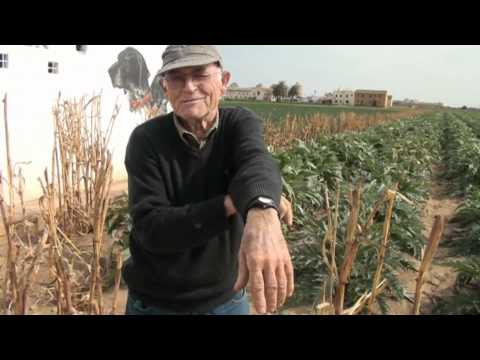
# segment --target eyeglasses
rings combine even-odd
[[[197,87],[205,84],[209,82],[212,76],[222,72],[213,72],[211,73],[195,73],[190,76],[179,75],[173,74],[174,75],[167,74],[164,78],[168,83],[171,88],[176,89],[183,89],[187,82],[190,77],[192,82],[196,87]]]

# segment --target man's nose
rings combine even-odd
[[[197,87],[197,86],[193,80],[193,78],[191,77],[186,77],[184,80],[184,91],[193,92]]]

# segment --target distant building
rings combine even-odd
[[[387,107],[389,108],[393,106],[393,97],[392,95],[388,95],[387,102]]]
[[[269,101],[273,101],[273,92],[271,88],[263,87],[263,85],[259,84],[255,87],[247,88],[243,88],[239,87],[237,83],[233,83],[227,90],[225,97],[225,99],[234,100],[248,100]]]
[[[296,96],[299,98],[303,98],[304,96],[303,84],[302,86],[298,81],[294,86],[298,87],[297,88],[298,95]]]
[[[333,105],[334,103],[335,95],[332,93],[326,93],[322,98],[321,96],[318,100],[318,104],[319,103],[323,105]]]
[[[332,95],[332,103],[335,105],[342,105],[353,106],[354,104],[354,98],[355,94],[354,91],[350,90],[339,90],[341,89],[334,91]]]
[[[311,96],[303,98],[303,102],[310,103],[315,103],[319,102],[320,97],[318,96],[314,95],[312,96]]]
[[[396,106],[402,106],[415,107],[416,104],[418,104],[418,100],[408,99],[408,98],[403,100],[399,100],[393,101],[393,105]]]
[[[440,102],[436,103],[430,102],[419,102],[415,105],[420,108],[443,108],[444,106],[444,104]]]
[[[356,90],[354,94],[354,102],[355,106],[364,106],[384,108],[391,107],[393,99],[390,95],[390,98],[386,90]]]
[[[446,105],[440,102],[436,103],[430,102],[425,102],[417,100],[410,99],[406,98],[408,99],[394,101],[392,105],[399,106],[406,106],[414,108],[432,108],[430,107],[438,108],[442,108]]]

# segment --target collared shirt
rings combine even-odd
[[[204,140],[199,140],[195,134],[187,130],[181,123],[178,119],[175,113],[173,113],[174,122],[178,132],[182,140],[188,145],[197,150],[202,149],[206,144],[213,134],[218,127],[219,121],[219,115],[217,111],[216,120],[214,124],[207,134]]]

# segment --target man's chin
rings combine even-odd
[[[197,111],[193,111],[195,112],[183,112],[177,113],[181,118],[186,120],[189,121],[200,121],[204,119],[209,113],[208,111],[201,111],[203,112]]]

